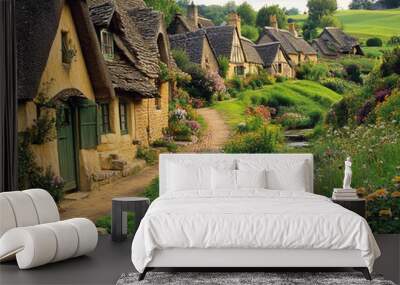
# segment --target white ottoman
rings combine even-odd
[[[77,218],[61,221],[59,221],[59,215],[56,204],[48,192],[41,189],[32,189],[30,190],[0,193],[0,212],[1,216],[0,231],[0,261],[16,258],[18,265],[20,269],[26,269],[83,255],[93,251],[96,247],[98,239],[98,235],[96,227],[90,220],[83,218]]]

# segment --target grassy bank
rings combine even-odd
[[[378,36],[386,41],[392,36],[400,34],[400,9],[390,9],[388,10],[345,10],[336,12],[335,16],[343,23],[345,31],[358,38],[361,42],[365,42],[369,38]],[[307,16],[305,15],[296,15],[289,18],[295,19],[301,26]]]
[[[226,101],[222,101],[215,104],[213,108],[220,112],[228,124],[232,127],[234,127],[245,120],[245,113],[246,107],[254,103],[255,101],[262,102],[262,100],[267,101],[273,98],[288,105],[295,107],[300,111],[309,113],[315,111],[325,113],[331,105],[341,99],[341,95],[315,82],[304,80],[293,80],[266,86],[261,89],[244,91],[239,95],[237,99]]]

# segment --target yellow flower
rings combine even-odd
[[[396,183],[400,183],[400,176],[396,176],[393,178],[393,182]]]
[[[366,197],[367,202],[368,201],[372,201],[376,199],[376,194],[374,193],[372,193],[370,194]]]
[[[365,188],[363,187],[361,187],[356,190],[357,194],[359,197],[363,197],[365,196],[367,192]]]
[[[379,212],[379,216],[382,217],[392,217],[392,213],[390,208],[388,209],[381,209]]]
[[[374,195],[375,193],[376,197],[386,197],[388,195],[388,191],[386,189],[382,188],[380,189],[379,189],[373,193]]]
[[[392,198],[400,198],[400,191],[394,191],[391,195]]]

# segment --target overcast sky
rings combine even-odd
[[[266,4],[271,5],[276,4],[280,4],[278,5],[283,6],[289,9],[290,8],[295,7],[299,9],[301,10],[299,11],[305,11],[306,9],[307,0],[247,0],[247,2],[253,6],[257,10]],[[214,4],[223,4],[229,1],[227,0],[194,0],[195,5],[196,4],[207,4],[205,5]],[[342,9],[347,9],[349,4],[350,4],[351,0],[337,0],[339,8]],[[235,0],[236,4],[240,5],[242,3],[246,1],[244,0]]]

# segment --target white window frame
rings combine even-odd
[[[103,55],[106,60],[113,60],[114,58],[114,43],[112,33],[110,32],[106,29],[102,29],[100,32],[101,50],[101,51]]]

